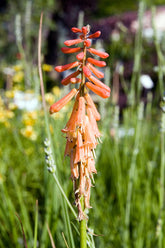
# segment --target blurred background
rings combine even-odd
[[[165,0],[150,1],[88,0],[46,0],[27,0],[23,1],[13,0],[0,0],[0,135],[1,139],[0,154],[0,247],[24,247],[25,243],[30,247],[53,247],[49,235],[47,223],[51,231],[56,247],[78,247],[79,241],[78,224],[71,210],[65,201],[53,176],[47,171],[45,157],[45,148],[44,141],[48,136],[52,138],[52,151],[56,168],[56,175],[72,205],[74,201],[70,176],[69,160],[63,157],[65,145],[65,140],[60,131],[65,125],[69,117],[73,103],[71,102],[57,114],[52,117],[48,116],[49,106],[66,94],[70,86],[61,87],[60,80],[72,72],[60,74],[53,70],[55,66],[73,62],[75,56],[62,54],[61,49],[66,39],[73,39],[77,36],[71,32],[71,28],[90,24],[92,33],[101,30],[101,38],[93,40],[92,47],[107,52],[111,55],[106,60],[107,66],[104,70],[105,76],[104,82],[111,87],[111,98],[104,100],[92,94],[92,96],[102,116],[99,126],[102,133],[102,141],[97,151],[96,165],[98,173],[95,177],[95,185],[91,193],[91,204],[94,208],[89,211],[89,238],[88,247],[109,247],[164,248],[165,238],[163,234],[165,230],[164,222],[165,212],[164,205],[165,142],[164,138],[165,128],[165,104],[164,87],[165,65]],[[43,10],[42,43],[42,67],[47,108],[47,114],[43,112],[40,89],[40,81],[38,73],[38,35],[40,16]],[[20,217],[25,235],[26,242],[23,236],[20,222],[16,215],[16,211]]]

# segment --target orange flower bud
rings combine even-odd
[[[110,92],[93,84],[89,82],[86,82],[86,86],[95,93],[103,98],[108,98],[110,96]]]
[[[80,47],[74,48],[62,47],[61,49],[63,53],[68,54],[78,52],[82,49]]]
[[[70,82],[71,78],[77,77],[80,73],[80,72],[78,69],[77,71],[71,74],[62,80],[61,83],[64,85],[68,85]]]
[[[100,37],[101,33],[101,31],[98,31],[88,36],[88,39],[96,38]]]
[[[85,46],[88,47],[91,45],[91,41],[89,40],[85,40],[84,43]]]
[[[82,32],[85,34],[87,34],[88,30],[86,26],[85,26],[83,27],[82,28]]]
[[[105,84],[100,81],[100,80],[96,78],[92,75],[89,77],[88,76],[89,80],[90,80],[97,86],[109,92],[110,92],[110,88]]]
[[[81,43],[83,40],[81,39],[75,39],[71,40],[67,40],[63,43],[67,46],[70,46]]]
[[[77,54],[76,58],[79,60],[82,60],[84,57],[84,52],[80,52],[82,53]]]
[[[88,105],[92,110],[94,116],[97,121],[99,121],[101,118],[99,112],[98,112],[96,107],[90,95],[87,93],[88,94],[84,94],[86,95],[84,96]]]
[[[104,61],[99,61],[89,57],[87,60],[89,62],[99,67],[103,67],[106,66],[106,62]]]
[[[80,32],[78,33],[82,33],[82,30],[76,27],[73,27],[71,28],[72,32],[76,33]]]
[[[56,71],[59,72],[63,72],[63,71],[71,69],[79,65],[79,63],[80,62],[76,61],[65,65],[57,66],[55,68]]]
[[[98,56],[105,59],[105,58],[109,57],[109,54],[108,53],[99,51],[93,48],[89,48],[88,50],[89,52]]]
[[[79,78],[71,78],[70,81],[72,84],[80,83],[81,81],[81,79]]]
[[[83,66],[83,71],[86,77],[90,77],[92,74],[90,70],[89,70],[87,66]]]
[[[95,68],[92,64],[88,63],[86,64],[89,69],[99,78],[104,78],[104,73],[101,72]]]
[[[77,92],[77,91],[75,88],[73,89],[65,96],[61,99],[55,103],[50,107],[50,114],[52,114],[56,112],[57,112],[62,108],[74,97]]]

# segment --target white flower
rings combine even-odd
[[[153,88],[154,86],[154,84],[150,76],[148,75],[141,75],[140,80],[141,83],[144,88],[149,89]]]

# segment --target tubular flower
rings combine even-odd
[[[64,85],[72,84],[71,85],[79,83],[79,87],[78,90],[74,88],[65,96],[50,107],[50,114],[56,113],[75,96],[75,101],[71,115],[65,127],[61,131],[66,135],[66,146],[64,155],[70,157],[71,178],[74,186],[75,199],[75,203],[78,209],[78,219],[81,220],[87,217],[86,216],[81,206],[80,200],[83,196],[85,208],[91,208],[90,203],[90,190],[92,185],[91,181],[93,177],[93,173],[97,173],[94,160],[95,154],[94,150],[95,150],[101,135],[96,122],[100,120],[100,115],[92,99],[88,93],[89,89],[103,98],[106,98],[110,96],[110,88],[99,80],[100,78],[104,78],[104,74],[98,70],[95,66],[102,67],[106,66],[105,62],[88,57],[88,53],[91,54],[97,55],[101,58],[108,58],[108,54],[90,47],[91,43],[90,39],[97,38],[101,35],[100,30],[94,33],[89,35],[90,27],[88,24],[81,29],[74,27],[71,29],[73,33],[79,33],[79,38],[71,40],[67,40],[63,43],[67,46],[61,49],[63,53],[74,53],[79,52],[76,56],[77,61],[64,65],[54,67],[57,72],[62,72],[77,67],[76,71],[72,73],[60,82]],[[74,45],[77,47],[69,47]]]

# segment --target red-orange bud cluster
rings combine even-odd
[[[103,98],[106,98],[110,96],[110,88],[98,79],[104,78],[104,73],[98,70],[95,66],[102,67],[106,66],[106,62],[94,59],[95,58],[88,57],[87,53],[96,55],[104,59],[110,55],[105,52],[99,51],[93,48],[90,48],[91,44],[91,40],[89,39],[98,38],[101,34],[100,30],[94,33],[89,35],[90,29],[89,24],[81,29],[74,27],[70,30],[75,33],[79,33],[79,38],[65,41],[64,44],[68,47],[62,47],[61,49],[64,54],[77,53],[76,57],[78,61],[72,62],[72,63],[55,67],[56,72],[62,72],[77,67],[77,70],[60,81],[64,85],[80,83],[79,89],[73,89],[64,97],[50,107],[50,114],[60,111],[59,110],[63,107],[76,95],[76,98],[71,115],[64,129],[60,130],[66,135],[67,143],[66,141],[65,155],[70,157],[71,176],[73,181],[76,182],[77,188],[75,188],[75,202],[79,211],[79,220],[86,218],[81,208],[80,199],[83,195],[86,208],[90,208],[90,191],[92,174],[97,172],[95,168],[94,155],[94,150],[97,146],[100,135],[96,121],[100,120],[100,115],[91,97],[87,92],[89,89]],[[77,47],[70,47],[74,45]],[[80,45],[80,47],[76,46]]]

